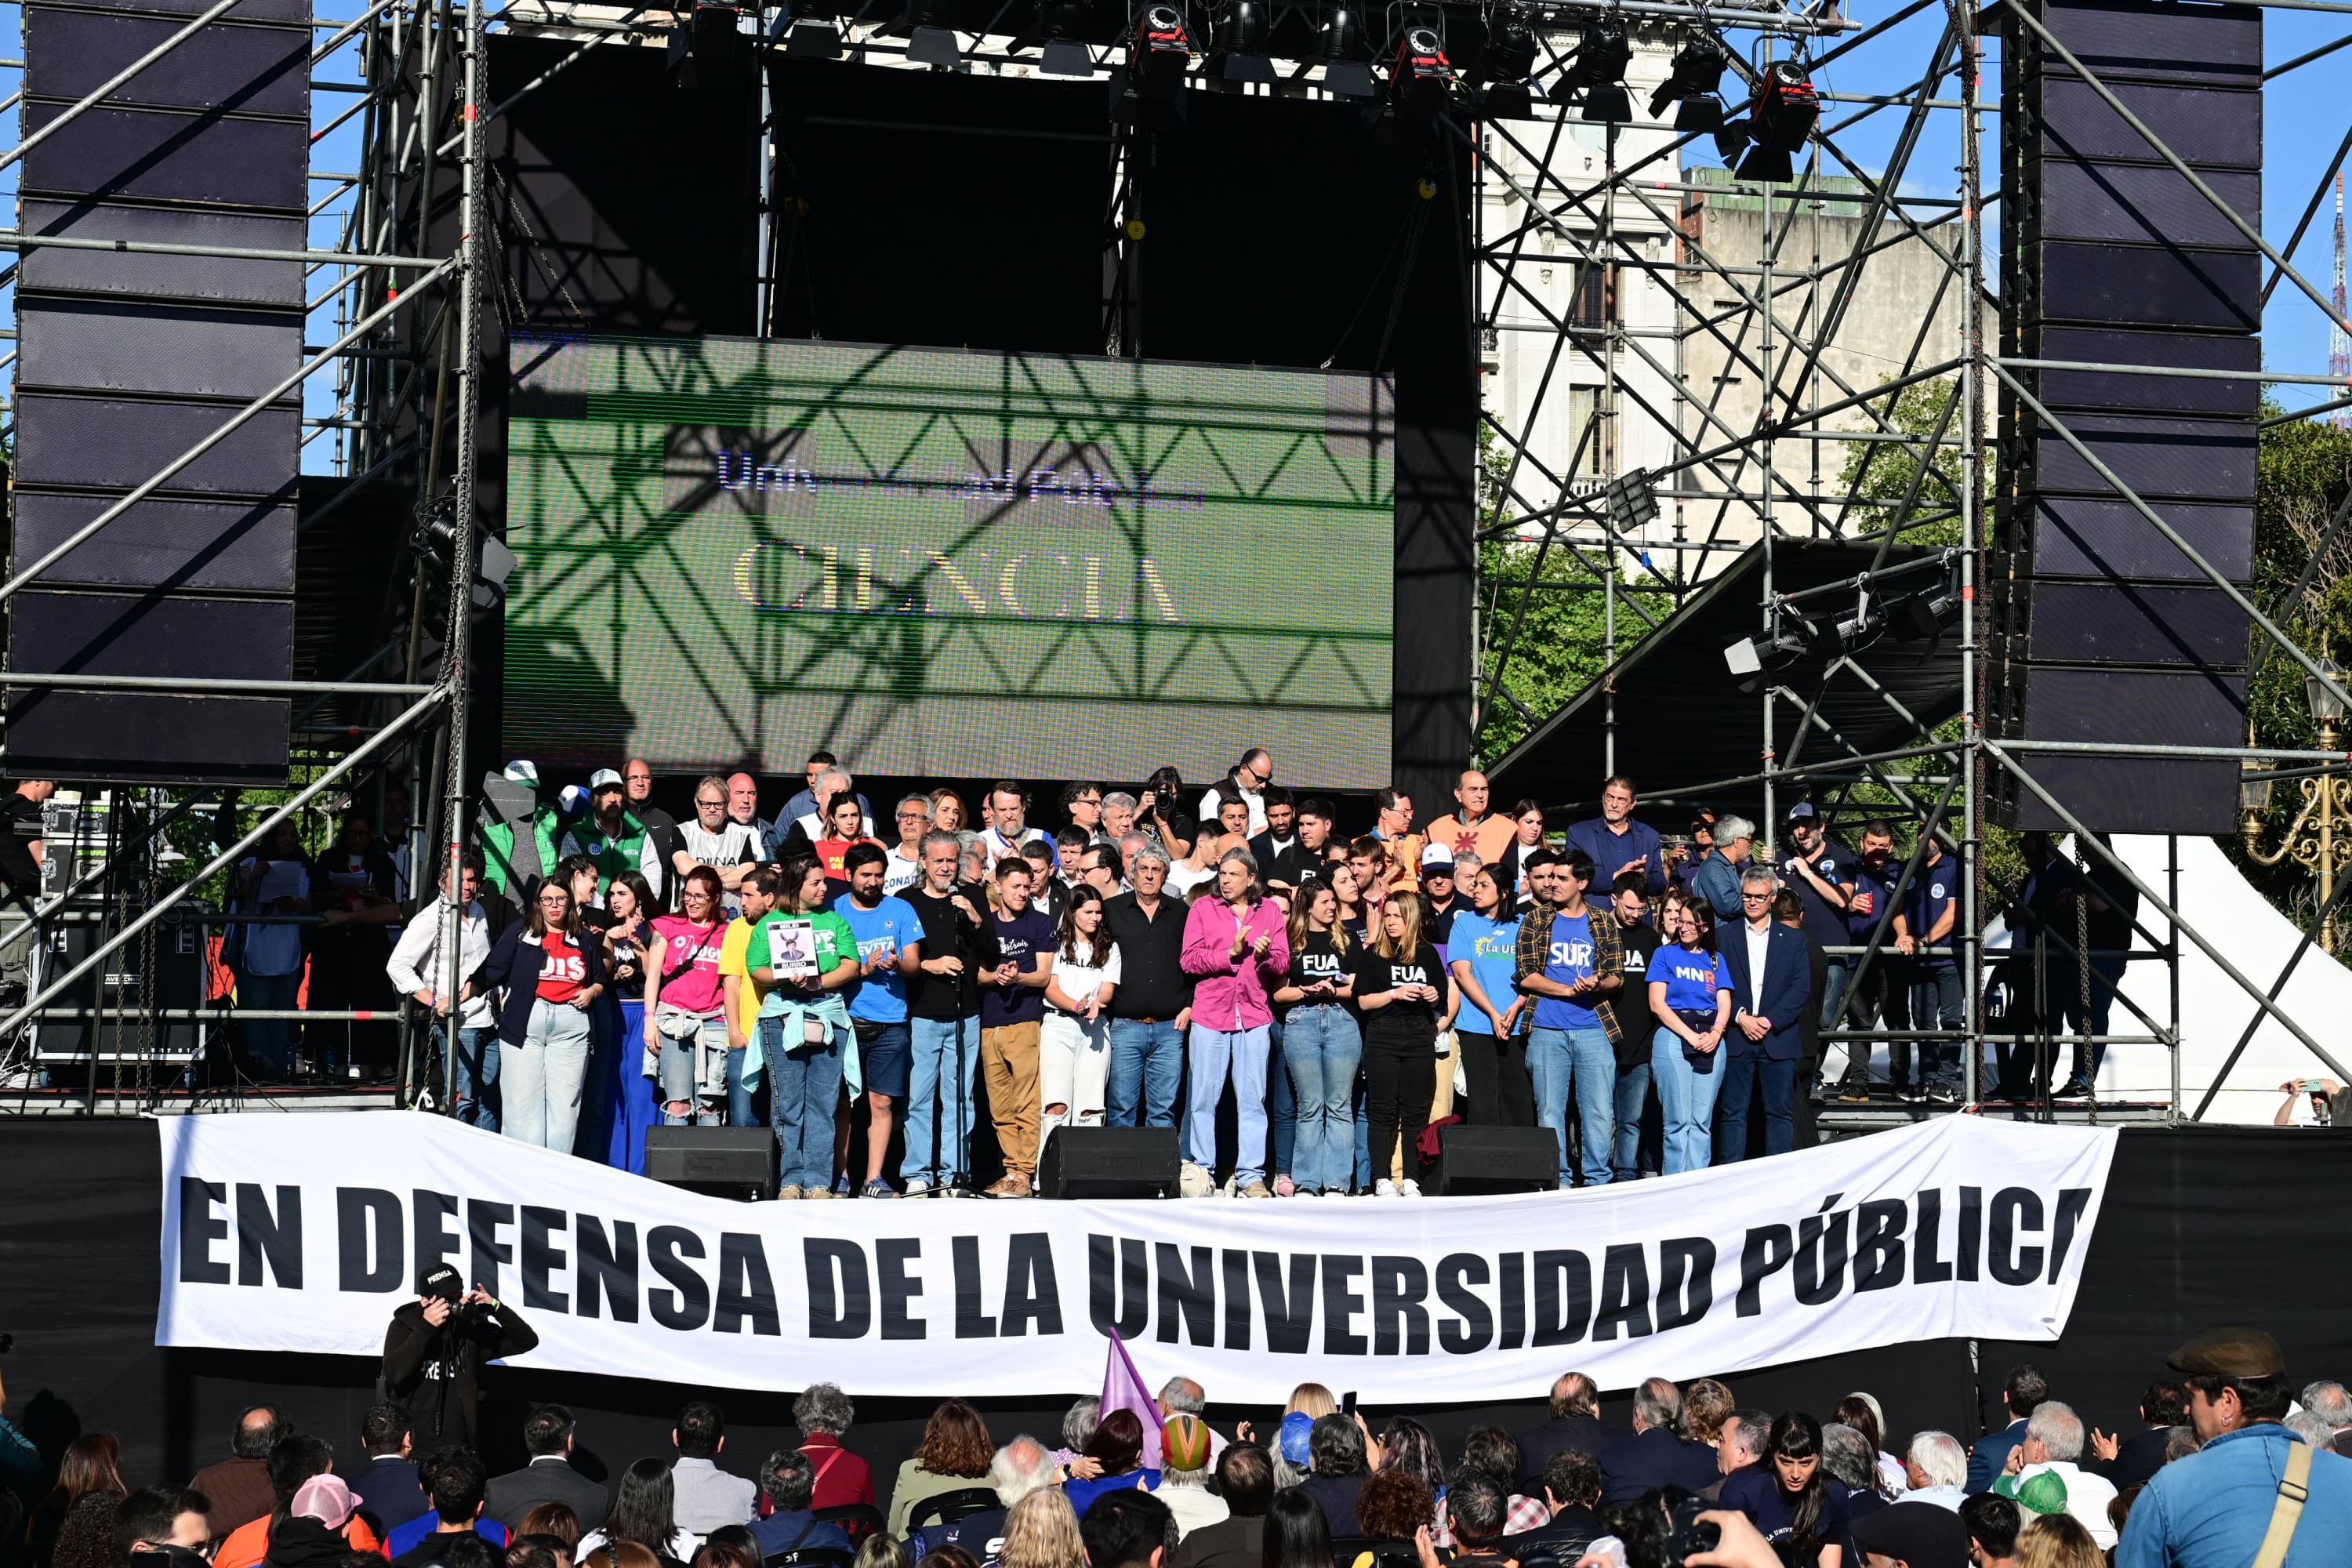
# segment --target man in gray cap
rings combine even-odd
[[[2281,1425],[2291,1405],[2291,1390],[2281,1349],[2272,1336],[2256,1329],[2231,1328],[2210,1331],[2176,1349],[2166,1363],[2186,1382],[2191,1422],[2204,1445],[2199,1452],[2158,1471],[2134,1504],[2115,1555],[2115,1568],[2317,1568],[2344,1563],[2352,1533],[2352,1460],[2303,1445]]]

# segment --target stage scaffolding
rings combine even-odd
[[[1533,118],[1482,120],[1467,95],[1439,114],[1432,132],[1472,151],[1477,357],[1490,361],[1504,332],[1539,343],[1548,363],[1531,400],[1487,421],[1478,542],[1508,543],[1478,593],[1485,647],[1475,707],[1517,703],[1504,684],[1538,595],[1599,595],[1605,661],[1704,585],[1715,564],[1753,543],[1766,561],[1759,632],[1771,633],[1775,542],[1825,538],[1880,547],[1853,591],[1873,595],[1896,546],[1957,523],[1948,557],[1963,595],[1958,733],[1918,722],[1907,745],[1865,753],[1822,724],[1801,692],[1768,681],[1754,710],[1762,768],[1708,788],[1759,795],[1768,827],[1797,793],[1871,784],[1899,812],[1948,835],[1975,868],[1997,777],[2059,809],[2032,771],[2048,746],[1987,737],[1985,645],[1974,592],[1987,571],[1992,403],[2000,386],[2032,403],[1998,346],[1982,218],[2000,195],[1984,168],[2000,107],[1983,87],[1987,45],[2039,26],[2015,1],[1906,0],[1877,16],[1817,5],[1621,0],[1538,6]],[[117,905],[94,952],[0,1013],[0,1081],[23,1060],[24,1025],[117,952],[170,922],[198,918],[192,897],[286,820],[375,769],[411,780],[418,892],[463,842],[469,795],[465,670],[478,551],[475,463],[492,262],[486,125],[595,47],[683,46],[687,17],[667,8],[530,0],[354,0],[313,26],[313,148],[357,146],[351,168],[312,171],[311,247],[295,254],[129,244],[113,247],[301,262],[315,286],[301,370],[275,394],[305,394],[304,445],[352,486],[399,481],[415,500],[407,615],[396,636],[341,679],[241,686],[287,692],[302,718],[337,703],[341,738],[298,740],[300,785],[270,807],[132,796],[114,865],[147,868],[166,828],[208,812],[222,823],[197,874]],[[1661,58],[1696,28],[1726,40],[1724,100],[1737,117],[1763,62],[1795,55],[1816,75],[1868,49],[1903,58],[1866,92],[1829,91],[1792,184],[1693,184],[1680,154],[1714,163],[1702,134],[1661,136],[1635,82],[1636,126],[1599,133],[1600,167],[1585,171],[1592,130],[1545,97],[1582,27],[1607,16]],[[1907,242],[1938,255],[1958,304],[1958,342],[1941,346],[1923,326],[1893,374],[1864,383],[1839,370],[1830,351],[1872,260]],[[2341,1079],[2352,1075],[2273,1000],[2310,943],[2275,978],[2242,974],[2178,909],[2176,889],[2144,884],[2096,839],[2078,831],[2079,850],[2132,882],[2171,935],[2159,942],[2143,918],[2131,958],[2175,968],[2171,1017],[2136,1014],[2118,1039],[2171,1047],[2178,1076],[2179,942],[2200,947],[2248,994],[2251,1021],[2276,1020]],[[1671,327],[1634,324],[1618,309],[1561,310],[1526,281],[1528,268],[1549,262],[1600,268],[1616,289],[1655,285],[1674,304]],[[898,0],[861,0],[833,16],[848,50],[840,68],[914,68]],[[1029,76],[1040,65],[1024,0],[1010,0],[980,32],[954,32],[961,70]],[[494,28],[572,39],[572,51],[501,102],[486,102],[483,39]],[[1717,254],[1686,230],[1687,203],[1708,193],[1754,201],[1767,241],[1757,263]],[[2283,605],[2255,606],[2119,483],[2116,489],[2255,619],[2263,656],[2284,656],[2352,700],[2275,623]],[[1957,945],[1968,976],[1966,1039],[1982,1042],[1983,919],[2000,893],[1968,878]],[[134,1113],[169,1087],[151,1062],[91,1063],[85,1103]],[[2251,747],[2099,749],[2241,759],[2288,777],[2343,770],[2332,752]],[[2268,258],[2270,274],[2334,320],[2328,298],[2285,261],[2317,210],[2325,182],[2283,248],[2262,237],[2260,214],[2226,216]],[[1804,259],[1806,217],[1833,178],[1860,237],[1842,258]],[[1853,447],[1902,456],[1919,476],[1893,499],[1831,479]],[[1726,377],[1703,381],[1685,365],[1695,344],[1755,379],[1762,396],[1753,416],[1727,417]],[[824,13],[767,9],[741,19],[753,50],[788,49]],[[1105,348],[1118,353],[1131,238],[1114,233],[1105,254]],[[1921,150],[1948,127],[1958,135],[1957,192],[1906,195],[1911,175],[1940,183]],[[265,397],[160,468],[130,499],[157,489],[272,400]],[[1598,368],[1580,423],[1559,438],[1568,386],[1552,367],[1580,362]],[[0,945],[26,940],[31,923],[120,873],[96,870],[12,926],[0,915]],[[1273,91],[1322,95],[1320,61],[1276,58]],[[1900,125],[1882,163],[1849,152],[1858,128],[1885,116]],[[2301,419],[2352,404],[2338,381],[2286,368],[2261,379],[2336,390]],[[1628,467],[1622,433],[1640,424],[1670,447],[1661,459]],[[1897,396],[1924,385],[1936,403],[1926,429],[1896,423]],[[131,687],[130,679],[5,676],[9,686]],[[1277,5],[1276,36],[1314,26],[1315,5]],[[1551,780],[1552,805],[1579,805],[1598,781]],[[2350,36],[2269,68],[2270,79],[2328,59]],[[2352,15],[2344,0],[2253,0],[2284,9]],[[0,170],[30,144],[13,123],[0,132]],[[1644,780],[1653,800],[1686,795],[1698,780]],[[1088,46],[1097,80],[1118,66],[1122,47]],[[38,136],[104,99],[121,78],[50,120]],[[47,562],[24,563],[0,588],[5,603]],[[61,243],[6,232],[0,249]],[[1652,132],[1639,156],[1619,153],[1636,129]],[[2048,422],[2095,468],[2098,460],[2054,417]],[[302,524],[331,528],[338,498]],[[1869,680],[1849,659],[1827,679]],[[2187,171],[2153,132],[2158,157]],[[143,1005],[116,990],[118,1016]],[[410,1071],[404,1097],[430,1089]],[[1957,484],[1929,472],[1945,457]]]

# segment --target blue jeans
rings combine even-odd
[[[1792,1102],[1797,1067],[1795,1059],[1775,1060],[1753,1049],[1729,1056],[1721,1067],[1723,1111],[1716,1130],[1716,1164],[1730,1164],[1745,1160],[1748,1144],[1748,1117],[1752,1091],[1760,1083],[1765,1120],[1765,1152],[1768,1155],[1790,1152],[1793,1146]],[[1718,1048],[1719,1057],[1731,1048],[1728,1045]]]
[[[1654,1034],[1651,1070],[1658,1090],[1664,1124],[1663,1173],[1671,1175],[1708,1167],[1714,1108],[1724,1079],[1723,1067],[1727,1047],[1720,1045],[1711,1058],[1712,1071],[1700,1073],[1685,1054],[1685,1041],[1670,1030],[1661,1027]]]
[[[1369,1119],[1366,1113],[1366,1081],[1359,1058],[1359,1068],[1350,1089],[1350,1103],[1353,1124],[1352,1164],[1355,1190],[1370,1193],[1373,1188],[1370,1146]]]
[[[1613,1051],[1604,1029],[1595,1027],[1569,1030],[1537,1026],[1529,1036],[1528,1055],[1538,1125],[1553,1131],[1559,1151],[1559,1182],[1563,1188],[1570,1184],[1570,1173],[1565,1129],[1567,1110],[1571,1095],[1577,1101],[1582,1142],[1580,1165],[1583,1185],[1606,1185],[1612,1178],[1616,1068]]]
[[[1342,1005],[1328,1003],[1294,1007],[1284,1024],[1283,1058],[1297,1101],[1297,1141],[1292,1175],[1301,1191],[1346,1193],[1349,1189],[1356,1138],[1362,1124],[1354,1113],[1354,1093],[1363,1049],[1359,1024]]]
[[[1233,1081],[1236,1106],[1236,1165],[1233,1178],[1237,1188],[1264,1179],[1263,1160],[1266,1139],[1266,1088],[1264,1079],[1269,1057],[1267,1026],[1223,1032],[1196,1023],[1191,1028],[1190,1052],[1192,1082],[1185,1142],[1190,1161],[1213,1171],[1216,1162],[1216,1117],[1229,1071]]]
[[[966,1155],[980,1052],[978,1018],[974,1016],[953,1019],[910,1018],[910,1089],[905,1114],[905,1150],[901,1174],[908,1181],[921,1180],[933,1187],[967,1172]],[[946,1114],[936,1121],[935,1098]]]
[[[750,1127],[761,1125],[760,1109],[751,1089],[744,1083],[743,1072],[747,1049],[730,1047],[727,1054],[726,1075],[726,1089],[728,1100],[728,1125],[734,1127]]]
[[[1638,1179],[1642,1119],[1652,1081],[1652,1065],[1646,1060],[1617,1068],[1613,1101],[1615,1126],[1612,1163],[1612,1179],[1621,1183]]]
[[[459,1026],[456,1031],[457,1042],[455,1057],[455,1086],[451,1109],[456,1120],[493,1132],[499,1131],[499,1116],[490,1098],[498,1080],[500,1058],[495,1031],[488,1026],[473,1027]],[[433,1030],[436,1050],[447,1051],[448,1024],[436,1020]]]
[[[592,1051],[593,1024],[589,1014],[569,1004],[533,999],[523,1046],[501,1043],[501,1132],[520,1142],[569,1154],[573,1151]]]
[[[1285,1064],[1284,1039],[1285,1021],[1278,1016],[1269,1027],[1270,1047],[1266,1074],[1271,1144],[1269,1174],[1274,1175],[1293,1175],[1297,1124],[1297,1104],[1293,1086]]]
[[[2109,1032],[2114,1000],[2128,960],[2122,957],[2098,957],[2090,961],[2089,1010],[2086,1016],[2083,1004],[2081,978],[2077,961],[2053,962],[2050,968],[2052,992],[2063,993],[2056,1001],[2064,1027],[2073,1033],[2103,1035]],[[2103,1041],[2084,1047],[2078,1042],[2075,1053],[2077,1068],[2087,1082],[2095,1083],[2107,1047]],[[2058,980],[2063,969],[2063,984]]]
[[[1914,1028],[1956,1030],[1965,1026],[1965,1001],[1959,971],[1956,965],[1937,970],[1915,967],[1911,988],[1911,1021]],[[1958,1089],[1962,1083],[1961,1052],[1965,1042],[1956,1040],[1921,1041],[1916,1081],[1923,1087],[1940,1083]]]
[[[240,1025],[248,1047],[266,1073],[279,1081],[291,1077],[295,1055],[296,1020],[246,1020]],[[303,973],[299,969],[287,974],[239,973],[236,998],[242,1007],[279,1011],[292,1010],[296,1006]]]
[[[843,1077],[843,1029],[835,1029],[826,1045],[816,1047],[794,1039],[787,1049],[784,1017],[761,1019],[765,1069],[770,1081],[772,1111],[779,1150],[779,1185],[824,1191],[832,1187],[835,1117]]]
[[[1110,1052],[1106,1089],[1107,1125],[1117,1127],[1176,1125],[1176,1100],[1184,1063],[1184,1037],[1172,1021],[1150,1022],[1113,1018],[1110,1026]]]

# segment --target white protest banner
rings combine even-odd
[[[1278,1401],[1305,1376],[1387,1401],[1522,1396],[1572,1365],[1613,1388],[1942,1336],[2054,1341],[2067,1322],[2111,1167],[2117,1132],[1953,1117],[1771,1159],[1630,1185],[1507,1197],[1412,1200],[737,1203],[698,1195],[424,1114],[181,1115],[163,1118],[159,1344],[379,1355],[386,1322],[425,1269],[446,1258],[519,1313],[541,1337],[530,1365],[706,1386],[792,1391],[830,1378],[862,1394],[929,1396],[1089,1393],[1100,1384],[1104,1329],[1115,1324],[1148,1378],[1199,1377],[1220,1401]]]

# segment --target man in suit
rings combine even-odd
[[[1801,1025],[1813,999],[1808,953],[1803,935],[1772,919],[1777,889],[1771,872],[1752,865],[1740,876],[1739,888],[1743,921],[1719,934],[1718,946],[1733,983],[1733,1025],[1725,1037],[1729,1047],[1717,1112],[1715,1164],[1738,1163],[1747,1156],[1751,1096],[1760,1088],[1764,1118],[1764,1151],[1767,1155],[1789,1152],[1793,1146],[1792,1100],[1802,1048]]]
[[[1654,1488],[1674,1484],[1696,1491],[1716,1481],[1718,1458],[1707,1446],[1687,1441],[1680,1435],[1682,1403],[1678,1387],[1665,1378],[1650,1378],[1640,1384],[1633,1400],[1633,1437],[1600,1456],[1604,1483],[1603,1502],[1616,1504],[1632,1503]]]
[[[729,1524],[748,1524],[757,1517],[757,1488],[751,1480],[719,1469],[718,1460],[726,1442],[723,1414],[713,1402],[696,1399],[680,1409],[671,1436],[677,1453],[672,1470],[677,1526],[700,1537]]]
[[[379,1537],[430,1510],[413,1457],[407,1411],[397,1403],[386,1401],[373,1405],[362,1422],[362,1436],[367,1463],[347,1479],[373,1529]]]
[[[1625,1438],[1625,1434],[1602,1423],[1598,1414],[1598,1387],[1587,1374],[1571,1371],[1559,1376],[1549,1394],[1549,1417],[1543,1425],[1517,1435],[1521,1454],[1520,1489],[1530,1494],[1541,1484],[1554,1456],[1573,1450],[1596,1458]]]
[[[2010,1453],[2025,1440],[2027,1421],[2034,1409],[2050,1396],[2046,1379],[2030,1363],[2011,1369],[2004,1385],[2004,1403],[2012,1419],[2004,1429],[1981,1436],[1971,1447],[1965,1489],[1972,1494],[1990,1490],[1995,1479],[2004,1473]]]
[[[610,1503],[606,1488],[579,1472],[571,1462],[576,1426],[574,1415],[567,1406],[549,1403],[535,1409],[525,1422],[523,1436],[530,1461],[524,1468],[489,1479],[484,1489],[482,1515],[515,1531],[530,1510],[542,1503],[560,1502],[572,1509],[583,1533],[602,1526]]]
[[[1793,1146],[1800,1149],[1818,1146],[1819,1139],[1813,1102],[1821,1054],[1821,1007],[1807,1006],[1801,1020],[1801,1052],[1792,1102]],[[1775,919],[1781,924],[1799,931],[1807,951],[1809,982],[1814,997],[1824,996],[1832,963],[1821,942],[1804,927],[1807,906],[1795,889],[1783,887],[1775,900]]]
[[[2117,1439],[2095,1431],[2091,1446],[2100,1457],[2086,1468],[2111,1482],[2119,1490],[2144,1484],[2163,1468],[2172,1428],[2187,1423],[2186,1393],[2178,1380],[2167,1378],[2150,1384],[2138,1406],[2144,1430]],[[2305,1407],[2314,1407],[2309,1397],[2312,1390],[2305,1389]]]

